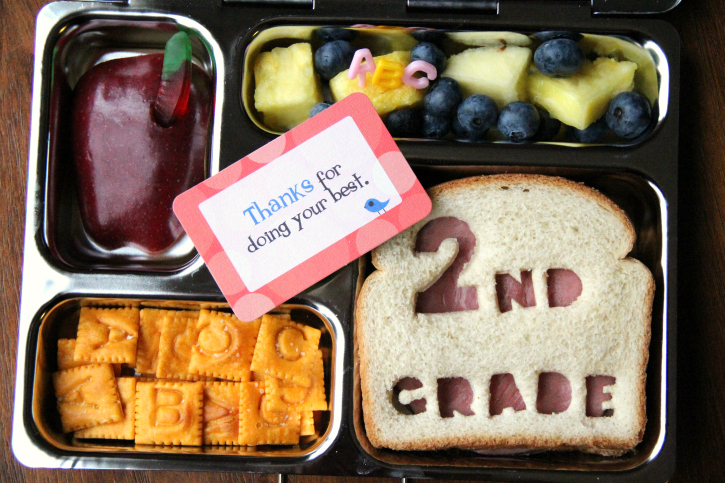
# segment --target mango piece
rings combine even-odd
[[[593,62],[586,61],[580,72],[568,78],[558,78],[548,77],[538,72],[529,75],[529,96],[532,103],[542,106],[555,118],[566,124],[582,130],[605,114],[610,101],[619,93],[632,90],[634,84],[633,80],[637,66],[634,62],[624,61],[620,62],[601,56]]]
[[[319,79],[314,71],[313,56],[310,43],[298,43],[286,48],[276,48],[271,51],[259,54],[255,60],[254,71],[256,87],[254,95],[255,107],[262,115],[264,124],[271,129],[281,132],[288,130],[308,119],[312,107],[323,100]]]
[[[336,102],[356,92],[362,92],[370,99],[375,109],[380,116],[384,116],[395,110],[413,105],[421,101],[426,93],[425,89],[419,90],[407,85],[401,85],[396,88],[387,88],[382,85],[374,85],[370,73],[366,73],[366,86],[361,88],[357,77],[353,79],[348,79],[348,70],[345,70],[330,80],[330,90]],[[376,65],[387,62],[399,63],[405,66],[410,63],[410,51],[397,51],[392,53],[374,58]]]
[[[532,53],[531,49],[525,47],[513,46],[501,47],[488,47],[472,48],[449,58],[446,70],[441,75],[455,79],[463,88],[464,98],[476,94],[483,94],[493,98],[500,109],[511,102],[527,100],[527,86],[528,70],[531,63]]]

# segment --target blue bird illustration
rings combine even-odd
[[[384,201],[382,202],[374,198],[370,198],[365,203],[365,209],[371,212],[378,213],[381,211],[385,212],[385,207],[389,204],[389,200]]]

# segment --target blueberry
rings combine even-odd
[[[318,114],[333,105],[333,103],[327,102],[321,102],[313,106],[310,112],[310,117],[312,117]]]
[[[606,117],[606,123],[618,136],[628,139],[634,138],[638,136],[646,130],[650,123],[652,115],[649,101],[643,96],[635,92],[624,92],[619,94],[610,102]]]
[[[417,60],[421,60],[429,63],[435,67],[438,75],[442,74],[446,67],[446,57],[442,50],[432,43],[428,42],[420,42],[413,47],[411,51],[411,62]]]
[[[419,109],[413,108],[404,108],[389,113],[384,123],[392,136],[401,138],[420,137],[423,124],[422,114]]]
[[[314,60],[315,69],[320,76],[324,79],[329,80],[339,73],[349,68],[354,54],[353,49],[349,42],[342,40],[335,40],[322,45],[315,53]]]
[[[601,141],[606,136],[609,131],[609,127],[607,125],[605,117],[602,117],[583,130],[580,130],[571,126],[568,127],[567,135],[567,139],[571,141],[583,143],[595,143]]]
[[[535,141],[550,141],[559,133],[561,126],[561,122],[558,120],[551,117],[548,111],[542,108],[537,106],[540,119],[540,126],[534,138]]]
[[[349,41],[353,40],[357,32],[353,30],[336,27],[321,27],[315,30],[315,34],[324,41],[327,42],[338,40],[342,40]]]
[[[424,99],[424,105],[427,112],[439,117],[452,117],[462,100],[462,90],[458,82],[451,78],[443,77],[432,83],[430,88]]]
[[[433,30],[421,29],[419,30],[414,30],[411,34],[417,41],[422,42],[429,42],[436,45],[440,47],[442,43],[446,37],[446,32],[438,30]]]
[[[425,138],[442,138],[451,130],[452,124],[451,118],[446,116],[439,116],[429,112],[424,112],[422,133]]]
[[[495,124],[498,116],[498,108],[494,100],[487,96],[478,94],[466,98],[459,106],[453,123],[457,125],[455,131],[457,136],[472,140],[480,140],[484,138],[489,128]],[[464,136],[459,136],[460,132]]]
[[[532,138],[537,132],[539,128],[540,122],[539,114],[536,108],[531,104],[519,101],[508,104],[501,111],[499,115],[497,127],[501,134],[511,141],[518,142],[524,141]]]
[[[455,137],[461,139],[468,139],[469,134],[462,126],[459,120],[457,115],[453,116],[451,129]]]
[[[545,75],[552,77],[568,77],[575,74],[580,71],[585,61],[585,57],[582,49],[575,41],[568,39],[561,38],[547,41],[540,45],[537,49],[534,55],[534,61],[539,71]]]
[[[563,38],[572,40],[577,42],[583,38],[583,35],[579,33],[568,31],[542,31],[535,34],[534,33],[534,37],[543,42],[550,40]]]

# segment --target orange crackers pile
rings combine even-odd
[[[58,344],[58,371],[52,375],[63,432],[74,432],[75,438],[133,440],[138,444],[161,445],[295,445],[302,436],[315,435],[314,412],[327,410],[322,353],[319,348],[320,330],[292,321],[289,315],[266,315],[252,322],[243,322],[231,314],[207,310],[181,311],[146,308],[99,308],[83,307],[81,311],[76,339],[59,339]]]

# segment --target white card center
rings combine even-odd
[[[401,203],[401,198],[352,118],[346,117],[340,121],[199,205],[200,210],[249,291],[253,292]]]

